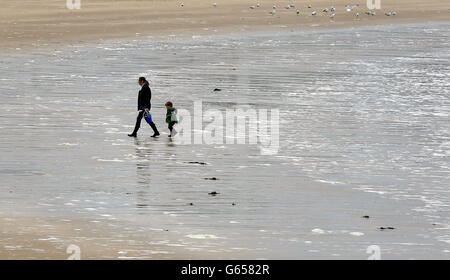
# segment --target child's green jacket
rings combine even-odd
[[[178,123],[177,114],[177,109],[175,108],[169,108],[171,109],[167,109],[166,118],[166,123],[169,123],[173,122]]]

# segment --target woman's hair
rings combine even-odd
[[[144,77],[139,77],[139,81],[144,82],[144,83],[147,82],[146,78]]]
[[[173,107],[173,103],[169,101],[165,103],[165,106]]]

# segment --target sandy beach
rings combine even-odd
[[[260,0],[114,0],[81,0],[81,9],[67,9],[65,0],[0,0],[0,156],[0,259],[68,259],[67,248],[72,244],[80,247],[82,259],[364,259],[369,245],[380,245],[384,259],[449,259],[450,198],[448,194],[450,143],[450,101],[448,91],[450,85],[449,32],[450,4],[448,0],[383,0],[375,15],[367,15],[366,0],[298,0],[292,1]],[[279,145],[274,155],[264,155],[258,145],[226,143],[181,145],[168,138],[164,104],[169,100],[190,113],[199,100],[204,108],[222,112],[239,107],[280,110]],[[136,116],[137,78],[146,75],[152,86],[152,117],[163,135],[151,139],[149,128],[143,126],[136,139],[126,136],[132,131]],[[336,7],[334,19],[323,9]],[[349,13],[344,7],[348,4],[356,6]],[[245,136],[228,135],[233,141]],[[211,120],[205,115],[204,125]]]
[[[376,16],[366,15],[366,0],[337,0],[333,1],[319,0],[284,1],[262,0],[238,0],[216,1],[217,7],[212,6],[214,1],[194,0],[183,1],[179,0],[164,1],[160,0],[145,1],[125,0],[81,0],[81,9],[67,9],[65,0],[50,0],[40,1],[20,0],[16,1],[0,0],[0,27],[0,49],[36,48],[50,45],[102,40],[114,38],[130,38],[138,36],[189,36],[202,34],[262,32],[291,29],[355,27],[369,25],[448,20],[450,16],[450,5],[448,1],[442,0],[421,1],[417,0],[383,0]],[[333,6],[336,8],[334,20],[330,19],[331,11],[324,13],[323,9]],[[346,4],[360,5],[349,13],[345,9]],[[396,16],[385,16],[385,12],[396,11]],[[295,2],[295,7],[285,10],[285,6]],[[275,3],[277,12],[274,16],[270,14]],[[248,8],[260,3],[261,7],[253,9]],[[317,11],[317,15],[313,16],[312,11]],[[301,11],[299,15],[295,14],[297,10]],[[354,17],[357,12],[360,17]]]
[[[162,229],[148,230],[145,235],[151,235],[151,238],[145,238],[143,233],[135,230],[131,231],[122,222],[121,226],[114,225],[114,221],[110,221],[108,229],[103,226],[106,224],[97,224],[92,218],[55,215],[12,214],[6,216],[0,215],[0,235],[1,241],[0,260],[29,259],[62,260],[67,259],[79,252],[79,259],[182,259],[188,257],[185,253],[173,249],[177,248],[170,246],[170,233]],[[194,257],[196,252],[190,252],[189,257]]]

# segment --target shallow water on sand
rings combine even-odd
[[[370,245],[380,245],[383,258],[449,258],[450,248],[450,124],[450,23],[439,23],[247,36],[197,37],[190,40],[157,40],[145,38],[128,42],[106,42],[93,45],[75,45],[41,54],[0,55],[0,151],[0,216],[5,219],[14,214],[53,215],[69,219],[81,217],[109,231],[111,225],[134,233],[126,238],[148,242],[135,250],[102,257],[151,257],[153,230],[166,230],[174,237],[164,252],[180,252],[189,258],[194,251],[200,256],[236,258],[367,258],[366,248]],[[277,155],[262,155],[256,145],[178,145],[170,141],[165,133],[158,139],[150,139],[151,131],[144,121],[138,139],[127,138],[134,124],[137,90],[136,79],[141,73],[150,77],[153,93],[153,118],[161,131],[166,132],[163,103],[171,99],[177,108],[192,110],[194,100],[202,100],[205,108],[225,109],[248,104],[254,108],[278,108],[280,112],[280,147]],[[0,235],[0,250],[15,250],[15,245]],[[115,237],[102,239],[103,245],[108,245]],[[394,227],[394,230],[380,230],[379,227]],[[207,194],[213,191],[220,192],[216,197]],[[60,235],[61,248],[67,243]],[[202,166],[188,162],[206,162]],[[218,180],[204,180],[215,176]]]

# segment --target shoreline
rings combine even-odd
[[[297,31],[336,29],[382,25],[448,21],[450,13],[450,4],[435,0],[425,3],[402,0],[395,3],[384,3],[376,16],[370,16],[363,13],[368,10],[365,6],[365,1],[360,0],[351,2],[360,6],[348,13],[344,7],[348,1],[339,0],[335,1],[312,0],[308,1],[295,1],[295,8],[285,9],[284,5],[293,1],[274,1],[277,5],[277,13],[273,16],[268,13],[272,10],[273,1],[261,0],[261,8],[249,9],[254,1],[245,1],[231,0],[225,3],[218,2],[218,6],[214,8],[209,2],[194,0],[183,7],[179,7],[179,1],[164,1],[158,0],[146,2],[118,0],[112,3],[104,0],[82,1],[81,10],[69,10],[60,1],[52,0],[46,2],[47,6],[34,6],[14,14],[20,6],[29,5],[29,1],[0,1],[4,8],[0,13],[0,35],[8,40],[0,42],[0,50],[9,53],[56,48],[75,44],[123,39],[130,40],[150,37],[163,38],[191,38],[197,36],[233,35]],[[322,12],[322,8],[336,6],[335,20],[329,18],[331,12]],[[389,17],[384,15],[385,11],[397,11],[398,15]],[[318,16],[311,16],[311,10],[317,10]],[[309,10],[306,3],[312,3],[313,7]],[[300,10],[300,15],[296,15],[296,9]],[[357,12],[360,17],[354,17]]]

